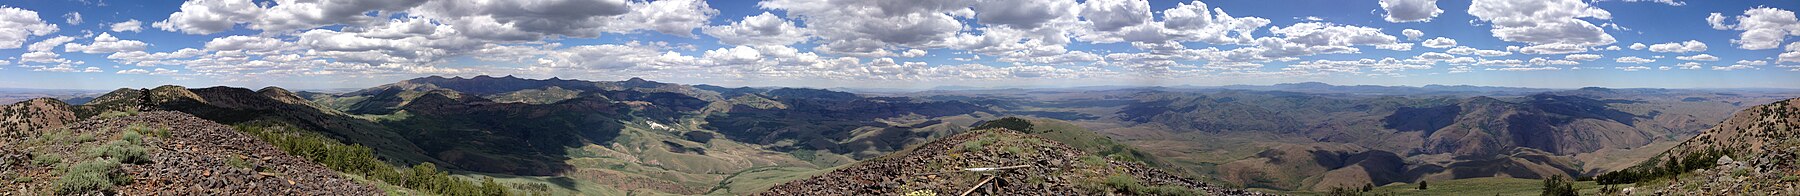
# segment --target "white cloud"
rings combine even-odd
[[[1433,18],[1444,12],[1443,10],[1439,9],[1436,3],[1437,0],[1381,0],[1379,3],[1382,9],[1386,11],[1384,15],[1386,21],[1395,23],[1408,22],[1428,22]]]
[[[78,12],[70,12],[63,15],[64,18],[66,23],[72,25],[78,25],[84,22],[82,15]]]
[[[1640,43],[1633,43],[1629,48],[1633,50],[1643,50],[1648,48],[1648,46],[1644,44]]]
[[[1453,39],[1442,37],[1438,37],[1421,42],[1421,46],[1432,48],[1445,48],[1454,47],[1458,45],[1457,41]]]
[[[167,20],[156,22],[151,25],[167,31],[194,34],[210,34],[229,30],[239,23],[254,20],[262,15],[263,9],[249,0],[192,0],[181,3],[180,11],[170,15]]]
[[[65,43],[71,42],[77,38],[65,36],[58,36],[56,37],[48,38],[32,44],[27,47],[29,51],[35,52],[54,51],[55,47],[61,46]]]
[[[1695,61],[1718,61],[1719,59],[1718,57],[1708,54],[1696,54],[1698,55],[1686,56],[1681,56],[1675,57],[1680,60]]]
[[[1476,49],[1471,47],[1465,46],[1457,46],[1459,47],[1452,48],[1446,51],[1447,53],[1459,55],[1476,55],[1490,57],[1511,55],[1513,53],[1511,52],[1495,50],[1486,50]]]
[[[121,74],[128,74],[151,75],[173,75],[177,74],[180,70],[173,70],[162,68],[154,68],[154,70],[137,69],[121,70],[114,73]]]
[[[1715,29],[1724,30],[1738,30],[1743,31],[1737,39],[1730,40],[1733,44],[1737,44],[1739,48],[1749,50],[1775,49],[1788,36],[1800,36],[1800,19],[1797,19],[1794,12],[1777,8],[1759,7],[1744,11],[1743,15],[1735,17],[1737,24],[1725,24],[1725,17],[1719,13],[1713,13],[1707,19],[1708,23]]]
[[[133,40],[123,40],[113,36],[108,33],[102,33],[94,38],[90,44],[71,43],[64,45],[65,52],[73,52],[78,51],[89,54],[102,53],[110,53],[134,51],[142,51],[149,45],[141,41]]]
[[[1092,25],[1094,29],[1101,31],[1117,31],[1129,26],[1135,26],[1149,22],[1152,18],[1150,13],[1151,9],[1147,1],[1143,0],[1089,0],[1082,4],[1083,10],[1080,15]]]
[[[1777,62],[1800,62],[1800,42],[1796,42],[1786,45],[1786,52],[1779,54],[1778,57]]]
[[[188,48],[184,48],[173,52],[162,52],[152,53],[141,51],[134,51],[114,53],[107,56],[108,59],[112,59],[119,63],[140,66],[173,65],[180,65],[179,59],[191,58],[206,54],[206,52],[198,49]]]
[[[1403,30],[1402,31],[1402,35],[1406,36],[1408,40],[1417,40],[1421,37],[1423,36],[1423,32],[1419,30],[1413,29],[1405,29]]]
[[[238,51],[261,52],[267,52],[281,50],[291,46],[291,44],[274,38],[249,36],[234,35],[225,37],[214,38],[213,40],[206,42],[204,49],[214,51]]]
[[[1599,59],[1603,57],[1603,55],[1597,54],[1571,54],[1564,57],[1565,60],[1580,61],[1591,61]]]
[[[1703,52],[1707,50],[1707,45],[1696,40],[1690,40],[1683,42],[1674,42],[1650,45],[1648,49],[1653,52],[1680,53],[1699,52]]]
[[[764,9],[787,10],[787,16],[801,21],[819,37],[821,45],[814,49],[829,53],[871,57],[898,54],[890,51],[896,46],[913,47],[928,47],[940,44],[964,30],[965,25],[951,14],[969,9],[969,2],[957,1],[845,1],[803,0],[773,0],[759,3]]]
[[[1350,46],[1365,45],[1381,46],[1388,45],[1386,49],[1395,49],[1390,45],[1397,42],[1398,38],[1383,33],[1377,28],[1331,24],[1329,23],[1309,22],[1307,23],[1299,23],[1285,27],[1271,27],[1270,33],[1281,37],[1278,41],[1258,43],[1263,47],[1274,49],[1288,49],[1283,47],[1294,47],[1309,54],[1356,53],[1357,49]],[[1285,55],[1275,55],[1285,57]]]
[[[1139,42],[1156,43],[1168,41],[1197,41],[1220,44],[1248,44],[1254,40],[1250,34],[1254,31],[1269,24],[1271,20],[1255,17],[1233,17],[1221,8],[1208,9],[1207,5],[1199,1],[1179,4],[1175,7],[1162,11],[1164,21],[1150,21],[1114,30],[1099,29],[1099,25],[1094,29],[1077,31],[1078,38],[1085,41],[1100,43],[1127,42]],[[1094,0],[1087,3],[1096,3]]]
[[[1613,68],[1625,71],[1639,71],[1652,69],[1650,67],[1642,66],[1629,66],[1627,67],[1615,67]]]
[[[689,0],[631,1],[617,0],[540,0],[518,1],[452,0],[437,1],[411,0],[303,1],[283,0],[268,4],[259,5],[249,0],[195,0],[184,2],[179,11],[152,25],[164,30],[192,34],[211,34],[229,30],[241,24],[246,28],[281,34],[302,32],[306,29],[343,23],[353,27],[380,25],[387,18],[402,13],[409,17],[419,17],[454,28],[463,35],[481,39],[513,41],[525,41],[536,40],[550,36],[595,37],[602,33],[626,33],[647,30],[678,36],[691,37],[694,29],[704,26],[718,12],[703,1]]]
[[[1588,47],[1574,44],[1553,43],[1551,44],[1542,44],[1523,47],[1517,49],[1520,53],[1529,54],[1564,54],[1585,52],[1588,51]]]
[[[978,23],[993,26],[1004,26],[1017,29],[1035,29],[1046,25],[1056,19],[1066,17],[1073,18],[1082,8],[1075,0],[985,0],[975,3],[973,10],[978,13],[975,18]]]
[[[1686,3],[1681,1],[1675,0],[1620,0],[1623,2],[1649,2],[1660,3],[1672,6],[1682,6],[1686,5]],[[1596,0],[1599,1],[1605,1],[1603,0]]]
[[[111,31],[118,32],[138,32],[142,30],[142,25],[140,21],[133,19],[131,19],[124,22],[114,23],[109,26]]]
[[[724,43],[738,45],[788,45],[806,41],[809,37],[809,30],[798,27],[792,22],[764,11],[761,15],[747,16],[742,20],[734,22],[728,25],[707,27],[701,31],[715,37]]]
[[[1702,68],[1702,64],[1697,62],[1684,62],[1686,63],[1677,64],[1676,66],[1680,68],[1680,69],[1689,70],[1693,70],[1700,69]]]
[[[6,49],[19,48],[27,40],[28,36],[41,36],[56,32],[58,29],[56,25],[47,23],[39,18],[38,13],[34,11],[0,5],[0,27],[5,27],[0,29],[0,49]]]
[[[576,46],[552,52],[537,60],[537,64],[533,65],[532,69],[548,70],[569,70],[573,71],[592,70],[659,70],[689,68],[698,68],[699,62],[697,58],[683,55],[673,52],[662,52],[657,46],[641,44],[635,42],[624,45],[590,45]],[[740,54],[753,52],[736,52]]]
[[[1612,19],[1609,11],[1594,7],[1581,0],[1474,0],[1467,12],[1478,20],[1492,24],[1492,35],[1504,41],[1519,42],[1533,44],[1567,44],[1583,46],[1597,46],[1611,44],[1617,41],[1601,28],[1583,19],[1588,18],[1604,20]]]
[[[1653,59],[1647,59],[1634,56],[1627,56],[1625,57],[1616,58],[1615,61],[1621,63],[1629,63],[1638,64],[1651,63],[1657,61]]]

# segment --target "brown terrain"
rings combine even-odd
[[[159,111],[120,116],[100,116],[58,128],[48,127],[25,133],[29,137],[0,137],[0,143],[7,147],[0,151],[0,172],[12,180],[0,186],[5,195],[44,195],[68,188],[63,182],[75,177],[58,171],[78,170],[87,162],[123,161],[102,173],[113,179],[109,188],[72,192],[62,191],[69,194],[172,195],[374,195],[382,193],[368,184],[356,182],[322,166],[288,154],[267,143],[223,125],[182,113]],[[138,156],[120,156],[109,150],[102,153],[91,149],[134,144],[142,147]]]
[[[1001,129],[989,129],[968,132],[929,142],[908,150],[865,161],[825,174],[776,186],[759,195],[889,195],[929,193],[943,195],[958,194],[980,185],[973,193],[983,195],[1046,195],[1165,194],[1173,192],[1203,193],[1209,195],[1255,195],[1259,193],[1223,188],[1170,174],[1138,163],[1098,157],[1042,137]],[[1014,168],[986,172],[964,171],[965,168]]]
[[[1718,164],[1713,167],[1691,171],[1665,183],[1641,183],[1629,189],[1645,188],[1649,190],[1623,191],[1640,194],[1673,195],[1787,195],[1800,194],[1800,129],[1800,105],[1794,105],[1799,99],[1790,99],[1769,104],[1752,107],[1739,112],[1716,127],[1672,148],[1656,159],[1649,160],[1645,164],[1664,164],[1673,158],[1686,156],[1693,153],[1722,152],[1726,156],[1711,160],[1704,160]]]

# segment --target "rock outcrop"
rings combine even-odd
[[[37,130],[32,137],[8,137],[0,139],[7,148],[0,153],[6,159],[0,165],[13,180],[0,185],[1,195],[32,195],[49,194],[68,187],[65,183],[73,176],[58,167],[80,167],[78,163],[110,160],[123,163],[107,171],[117,180],[110,186],[63,193],[84,194],[156,195],[377,195],[382,193],[370,185],[352,180],[319,164],[286,153],[274,146],[226,126],[179,112],[155,111],[128,116],[93,118],[52,130]],[[140,149],[135,156],[114,154],[117,146]]]

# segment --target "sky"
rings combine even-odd
[[[0,87],[75,89],[145,88],[166,84],[190,86],[280,86],[293,89],[362,88],[423,76],[467,77],[482,75],[618,81],[634,77],[666,82],[715,85],[924,89],[942,86],[1004,87],[1147,86],[1266,84],[1316,81],[1337,84],[1410,85],[1438,84],[1562,88],[1594,86],[1628,88],[1800,88],[1800,22],[1793,11],[1800,8],[1800,0],[1683,1],[1679,0],[1219,0],[1191,1],[1097,0],[404,0],[15,0],[0,2]]]

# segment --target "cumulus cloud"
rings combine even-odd
[[[1794,12],[1777,8],[1759,7],[1747,10],[1741,15],[1734,18],[1737,22],[1736,24],[1725,24],[1726,17],[1719,13],[1712,13],[1706,20],[1714,29],[1723,30],[1736,30],[1743,31],[1738,38],[1730,41],[1741,49],[1754,50],[1772,49],[1777,48],[1784,39],[1789,36],[1800,36],[1800,19],[1797,19]]]
[[[260,5],[248,0],[193,0],[182,3],[179,11],[170,15],[167,20],[155,22],[151,25],[164,30],[192,34],[211,34],[225,31],[241,25],[249,29],[278,33],[298,33],[310,28],[339,24],[358,26],[378,25],[395,13],[403,13],[407,16],[418,17],[449,25],[468,36],[485,39],[518,41],[538,39],[549,36],[596,37],[601,33],[622,33],[646,30],[681,36],[693,36],[692,31],[704,25],[717,11],[703,1],[693,0],[628,1],[622,0],[549,0],[515,1],[454,0],[436,1],[414,0],[345,0],[311,1],[282,0],[269,4]]]
[[[142,51],[149,45],[141,41],[133,40],[124,40],[113,36],[108,33],[102,33],[94,38],[92,43],[88,44],[70,43],[64,46],[65,52],[75,52],[77,51],[90,54],[101,53],[110,53],[134,51]]]
[[[290,46],[291,44],[282,41],[278,39],[265,37],[248,36],[234,35],[235,36],[219,37],[205,43],[205,50],[218,51],[238,51],[261,52],[265,52],[281,50]]]
[[[1769,63],[1767,61],[1757,60],[1741,60],[1730,66],[1713,66],[1712,69],[1714,70],[1727,71],[1749,69],[1760,69],[1759,66],[1767,65]]]
[[[1417,40],[1421,37],[1423,36],[1423,32],[1419,30],[1411,29],[1405,29],[1403,30],[1402,31],[1402,35],[1406,36],[1408,40]]]
[[[138,32],[142,30],[142,25],[140,21],[133,19],[131,19],[124,22],[114,23],[109,26],[111,31],[116,32]]]
[[[1796,42],[1786,45],[1786,52],[1779,54],[1778,57],[1777,62],[1800,62],[1800,42]]]
[[[968,9],[970,2],[958,1],[836,1],[811,0],[775,0],[758,3],[761,7],[787,11],[788,16],[803,21],[821,40],[821,45],[817,48],[828,53],[861,56],[891,55],[896,53],[890,52],[892,46],[917,47],[928,47],[934,44],[940,44],[964,30],[965,25],[950,14]]]
[[[180,70],[174,70],[162,68],[154,68],[153,70],[137,69],[121,70],[114,73],[121,74],[128,74],[151,75],[173,75],[177,74]]]
[[[1717,57],[1709,54],[1696,54],[1698,55],[1686,56],[1681,56],[1675,57],[1680,60],[1695,61],[1716,61],[1721,60]]]
[[[1529,54],[1564,54],[1585,52],[1588,51],[1588,47],[1575,44],[1552,43],[1554,44],[1543,44],[1521,47],[1517,49],[1520,53]]]
[[[73,37],[63,36],[58,36],[56,37],[48,38],[32,44],[28,46],[28,51],[39,52],[54,51],[54,48],[77,39]]]
[[[1591,61],[1599,59],[1603,57],[1603,55],[1597,54],[1571,54],[1564,57],[1565,60],[1578,61]]]
[[[1252,32],[1271,23],[1268,19],[1256,17],[1234,17],[1227,13],[1221,8],[1208,9],[1207,5],[1199,1],[1194,1],[1179,4],[1175,7],[1162,11],[1164,21],[1147,21],[1136,25],[1123,27],[1113,30],[1098,28],[1080,32],[1079,38],[1086,41],[1101,43],[1126,42],[1138,42],[1155,43],[1169,41],[1197,41],[1220,44],[1246,44],[1255,40],[1251,36]],[[1087,3],[1096,3],[1094,0]]]
[[[1683,42],[1674,42],[1650,45],[1648,49],[1653,52],[1678,53],[1703,52],[1707,50],[1707,45],[1696,40],[1691,40]]]
[[[1382,9],[1386,11],[1385,17],[1385,21],[1398,23],[1407,22],[1428,22],[1432,19],[1445,11],[1439,9],[1436,3],[1437,0],[1381,0],[1379,3]]]
[[[1055,19],[1066,17],[1074,17],[1076,12],[1086,8],[1079,5],[1073,0],[986,0],[975,3],[973,11],[980,13],[975,16],[978,23],[995,26],[1005,26],[1020,29],[1033,29],[1041,27]]]
[[[1459,46],[1445,51],[1448,53],[1458,55],[1476,55],[1489,57],[1504,56],[1511,55],[1512,52],[1496,50],[1486,50],[1478,49],[1466,46]]]
[[[1615,43],[1615,39],[1601,28],[1583,19],[1588,18],[1603,20],[1611,19],[1610,12],[1590,5],[1586,2],[1579,0],[1474,0],[1467,12],[1481,21],[1492,24],[1491,32],[1494,37],[1507,41],[1534,44],[1566,44],[1584,46],[1597,46]]]
[[[63,15],[64,18],[66,23],[72,25],[78,25],[85,21],[84,20],[82,16],[79,12],[70,12]]]
[[[764,11],[761,15],[748,16],[741,20],[727,25],[707,27],[701,31],[715,37],[724,43],[738,45],[788,45],[808,40],[808,30],[798,27],[792,22]]]
[[[1147,1],[1143,0],[1090,0],[1083,3],[1082,8],[1081,17],[1091,24],[1094,29],[1101,31],[1117,31],[1125,27],[1131,26],[1135,26],[1149,22],[1152,18],[1150,13],[1151,9]]]
[[[1648,2],[1659,3],[1668,5],[1673,6],[1682,6],[1686,5],[1686,3],[1681,1],[1675,0],[1621,0],[1619,1],[1626,2]]]
[[[38,13],[34,11],[0,5],[0,27],[5,27],[0,29],[0,49],[7,49],[18,48],[26,41],[29,36],[41,36],[56,32],[58,29],[57,25],[47,23],[38,17]]]
[[[1616,58],[1614,62],[1625,63],[1641,64],[1654,62],[1657,60],[1651,59],[1647,59],[1634,56],[1629,56],[1625,57]]]
[[[1628,47],[1633,50],[1643,50],[1648,48],[1648,46],[1644,44],[1640,43],[1634,43]]]

